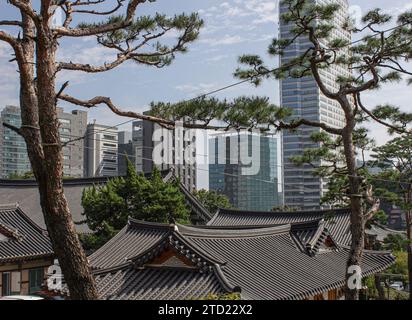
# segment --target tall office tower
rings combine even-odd
[[[220,134],[214,135],[209,140],[209,189],[214,190],[227,196],[229,200],[236,208],[244,210],[261,211],[268,211],[273,208],[281,205],[281,200],[279,197],[279,182],[281,178],[281,158],[280,141],[279,136],[272,135],[266,136],[257,134],[241,133],[233,133],[231,134]]]
[[[301,127],[294,133],[285,131],[283,139],[284,174],[284,201],[287,206],[304,209],[316,209],[320,207],[320,199],[327,190],[327,181],[311,175],[313,169],[309,166],[297,167],[290,161],[290,157],[302,154],[304,149],[315,148],[319,146],[310,139],[311,134],[321,130],[311,127]],[[298,79],[290,78],[280,81],[281,95],[281,105],[293,110],[292,120],[303,118],[314,121],[326,123],[331,126],[338,127],[343,127],[345,123],[344,114],[337,102],[328,98],[322,94],[313,77],[306,77]],[[351,33],[343,29],[342,27],[348,15],[348,0],[311,0],[317,4],[337,3],[341,4],[341,9],[337,12],[334,23],[336,27],[331,33],[331,39],[339,38],[351,41]],[[338,76],[350,77],[350,71],[341,66],[335,65],[329,68],[321,70],[320,75],[327,88],[336,92],[340,88],[336,81]],[[300,56],[312,46],[307,37],[301,36],[285,50],[284,54],[280,59],[280,64],[285,64],[292,59]],[[289,39],[293,36],[291,32],[293,25],[280,21],[280,39]],[[288,11],[287,5],[280,5],[280,15]]]
[[[1,178],[9,178],[15,175],[22,175],[30,171],[31,167],[27,152],[26,144],[23,138],[15,132],[3,126],[0,126],[0,142],[1,150],[0,154]],[[21,127],[21,121],[20,108],[13,106],[6,106],[1,113],[1,121],[13,125],[17,127]]]
[[[135,161],[135,156],[133,151],[132,132],[128,131],[122,131],[118,133],[118,176],[122,176],[126,175],[127,171],[127,160],[131,161],[133,164]]]
[[[118,176],[118,160],[117,156],[118,150],[118,130],[117,128],[94,123],[87,126],[86,137],[86,174],[88,177],[101,176]]]
[[[160,170],[167,170],[173,167],[177,176],[187,189],[191,191],[195,190],[197,185],[196,164],[196,138],[195,136],[196,130],[187,130],[179,127],[173,130],[166,129],[155,123],[144,120],[133,122],[132,136],[136,160],[135,164],[138,171],[151,172],[155,166]]]
[[[59,132],[60,130],[60,138],[62,142],[67,142],[71,140],[73,141],[69,143],[63,148],[64,167],[63,170],[65,176],[74,177],[84,177],[84,158],[85,154],[84,149],[84,139],[80,139],[76,141],[76,138],[85,136],[87,125],[87,112],[78,110],[74,110],[70,113],[66,113],[62,108],[57,108],[57,113],[60,124]]]

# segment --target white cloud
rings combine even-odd
[[[407,2],[404,6],[400,7],[396,7],[393,9],[391,10],[393,11],[397,14],[404,13],[406,11],[412,10],[412,3]]]
[[[116,58],[116,50],[111,50],[102,46],[97,45],[90,47],[86,47],[83,45],[76,45],[74,46],[66,46],[59,50],[58,55],[58,60],[68,62],[70,61],[76,63],[96,65],[104,63],[112,60]]]
[[[91,46],[85,46],[84,43],[81,45],[69,46],[65,46],[61,48],[58,52],[58,56],[57,60],[64,62],[70,62],[84,64],[88,64],[97,66],[102,65],[106,62],[110,62],[116,59],[116,51],[97,45]],[[57,82],[59,83],[67,81],[72,85],[80,84],[90,80],[93,76],[93,75],[79,71],[68,71],[64,70],[59,72],[57,76]]]
[[[217,62],[225,59],[229,57],[229,55],[225,54],[220,54],[222,55],[217,55],[206,59],[205,61],[208,62]]]
[[[212,46],[227,45],[231,45],[248,41],[248,39],[240,36],[238,35],[231,36],[229,35],[225,35],[225,36],[217,38],[207,38],[199,40],[200,43],[204,43]]]
[[[175,87],[178,90],[184,92],[188,94],[196,93],[201,94],[212,90],[218,87],[219,85],[216,83],[201,83],[199,84],[189,84],[179,85]]]
[[[278,0],[273,1],[251,0],[247,1],[233,0],[221,3],[218,8],[214,7],[210,8],[206,8],[199,11],[200,15],[206,19],[206,26],[202,33],[203,34],[215,34],[221,36],[223,29],[225,32],[234,31],[239,32],[239,30],[243,30],[243,35],[248,32],[263,24],[274,24],[275,26],[278,19]]]

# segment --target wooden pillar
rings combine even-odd
[[[21,294],[24,295],[28,295],[29,293],[29,270],[25,269],[24,268],[21,272]]]

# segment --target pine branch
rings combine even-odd
[[[79,37],[91,36],[119,30],[127,27],[131,25],[135,16],[135,12],[138,5],[146,2],[148,0],[130,0],[126,12],[126,18],[115,22],[91,26],[83,28],[76,28],[72,29],[67,26],[59,27],[55,28],[54,31],[58,36]]]
[[[358,93],[354,96],[355,98],[355,104],[361,108],[367,115],[377,122],[389,128],[398,133],[403,134],[408,134],[411,133],[406,130],[398,127],[397,127],[386,122],[380,119],[376,116],[366,107],[364,105],[361,100],[360,92],[356,92]]]
[[[1,20],[0,23],[0,27],[1,25],[8,26],[16,26],[23,27],[23,25],[21,21],[7,20]]]
[[[120,109],[115,105],[113,103],[110,98],[106,97],[100,96],[95,97],[89,100],[81,100],[65,94],[60,94],[59,99],[69,102],[76,105],[81,106],[88,108],[96,107],[101,104],[105,104],[112,112],[120,116],[132,118],[154,122],[164,126],[169,129],[172,129],[176,126],[177,122],[148,115],[146,115],[130,111],[124,111]],[[183,123],[183,127],[187,128],[198,129],[205,129],[216,130],[227,129],[227,127],[205,125],[201,124],[189,123],[185,122],[187,123]]]
[[[5,122],[2,122],[3,126],[13,131],[21,136],[23,136],[23,132],[22,132],[21,128],[18,128],[12,125]]]

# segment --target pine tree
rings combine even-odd
[[[108,97],[98,97],[85,102],[67,93],[70,81],[66,81],[59,89],[56,78],[62,72],[102,73],[112,70],[129,61],[139,65],[161,68],[171,65],[177,54],[187,52],[189,44],[197,39],[204,22],[195,14],[178,14],[174,16],[168,16],[159,13],[151,16],[145,15],[138,16],[141,6],[155,0],[79,1],[54,1],[10,0],[4,1],[4,6],[10,7],[9,12],[16,11],[18,18],[11,14],[0,21],[0,42],[8,45],[13,54],[9,62],[15,64],[20,80],[19,92],[22,126],[18,127],[4,123],[4,126],[20,135],[24,138],[34,176],[38,183],[39,194],[44,218],[54,251],[58,259],[72,299],[98,299],[97,289],[89,268],[87,258],[81,247],[63,189],[63,148],[72,141],[61,143],[57,113],[57,105],[61,99],[88,108],[104,103],[114,112],[119,111]],[[59,59],[60,44],[66,40],[84,39],[89,37],[94,38],[98,45],[114,52],[115,58],[100,65],[94,65],[89,62],[82,63],[76,55],[65,61]],[[53,20],[59,9],[63,14],[61,25],[54,25]],[[80,18],[94,23],[78,23]],[[141,119],[152,119],[143,115],[139,115]]]
[[[139,220],[162,223],[180,223],[185,224],[190,223],[190,213],[186,206],[184,197],[179,189],[178,182],[164,182],[159,171],[156,168],[149,179],[142,174],[137,174],[135,169],[130,161],[128,161],[127,174],[125,178],[115,178],[108,181],[105,185],[96,186],[83,190],[82,203],[84,209],[85,221],[93,234],[81,237],[87,250],[95,250],[108,241],[127,224],[129,217]]]
[[[359,118],[368,119],[385,126],[396,132],[410,132],[410,128],[406,127],[401,121],[409,116],[393,106],[366,106],[363,100],[365,93],[377,91],[384,84],[406,80],[406,84],[412,84],[411,73],[406,64],[412,56],[412,12],[406,12],[398,16],[395,29],[390,23],[394,18],[378,9],[371,10],[363,18],[364,27],[360,29],[355,28],[349,19],[339,26],[359,35],[360,39],[355,43],[331,36],[338,25],[334,18],[340,7],[339,2],[319,3],[309,0],[282,0],[288,10],[280,16],[283,21],[290,24],[292,36],[288,39],[274,39],[268,48],[268,53],[273,56],[283,56],[288,47],[295,46],[297,40],[303,37],[308,40],[308,49],[299,56],[276,68],[266,65],[264,59],[256,55],[242,55],[238,61],[244,66],[235,70],[235,76],[246,81],[250,80],[254,85],[259,85],[265,77],[278,79],[311,77],[316,83],[322,95],[336,103],[344,114],[344,125],[340,127],[312,119],[300,118],[291,118],[292,111],[269,103],[269,99],[260,97],[241,97],[230,101],[205,98],[173,105],[166,103],[152,104],[153,116],[177,119],[185,117],[189,121],[201,121],[208,129],[219,129],[210,125],[211,119],[220,119],[226,123],[225,130],[232,128],[249,130],[257,127],[264,131],[273,128],[280,130],[294,130],[302,126],[310,126],[334,136],[341,136],[342,152],[347,172],[351,213],[351,247],[347,263],[346,286],[345,295],[347,299],[358,299],[360,283],[354,288],[350,283],[353,268],[360,269],[364,247],[364,233],[366,224],[378,210],[379,201],[364,184],[365,177],[359,174],[356,156],[355,135],[359,122]],[[337,87],[332,89],[321,75],[323,70],[335,66],[348,68],[352,73],[349,77],[339,76],[336,82]],[[395,122],[396,115],[401,115]]]
[[[407,239],[406,245],[408,261],[409,287],[412,288],[412,135],[402,135],[391,140],[384,145],[374,149],[372,165],[381,168],[382,172],[378,173],[373,176],[377,195],[385,198],[387,202],[394,204],[403,210],[406,219]],[[410,290],[409,298],[412,300],[412,291]],[[409,122],[412,122],[412,118],[410,118]]]
[[[204,205],[207,210],[212,214],[216,213],[219,208],[231,208],[233,207],[226,196],[217,192],[214,190],[207,190],[201,189],[203,190],[197,190],[193,192],[194,196],[198,198],[200,202]]]

